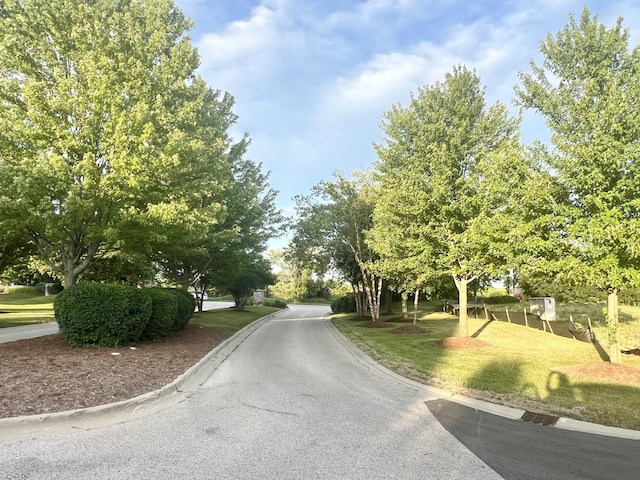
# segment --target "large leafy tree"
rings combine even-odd
[[[418,89],[407,107],[396,105],[387,113],[382,127],[385,134],[384,143],[377,146],[380,189],[374,217],[381,230],[371,237],[371,245],[382,257],[382,262],[389,262],[418,285],[441,274],[452,276],[459,293],[460,320],[459,335],[468,335],[467,316],[467,290],[470,283],[484,276],[493,276],[503,269],[509,256],[507,235],[513,223],[514,191],[524,171],[518,134],[519,120],[510,118],[504,105],[498,103],[490,107],[485,105],[485,93],[476,74],[461,66],[445,76],[445,81]],[[389,232],[389,237],[384,240],[385,231]]]
[[[547,158],[558,189],[563,193],[558,216],[566,219],[561,226],[563,245],[566,255],[555,262],[556,269],[567,273],[567,280],[595,285],[608,293],[607,319],[609,324],[610,357],[615,363],[621,360],[616,333],[618,320],[617,294],[622,287],[637,285],[640,279],[638,234],[640,230],[640,118],[638,114],[638,99],[640,95],[640,49],[629,50],[629,32],[621,27],[621,18],[613,28],[607,28],[585,8],[579,20],[571,16],[567,25],[553,37],[550,33],[540,45],[544,58],[541,66],[531,62],[531,73],[521,73],[521,85],[516,90],[520,104],[541,114],[551,131],[554,150]]]
[[[0,7],[0,123],[0,217],[13,217],[35,246],[37,256],[62,278],[66,287],[72,285],[95,260],[111,250],[134,243],[138,249],[150,236],[141,217],[154,220],[156,226],[188,212],[186,197],[196,177],[208,169],[210,157],[202,153],[204,139],[198,136],[197,124],[202,118],[203,87],[193,74],[200,60],[186,33],[192,25],[169,0],[146,2],[131,0],[2,0]]]

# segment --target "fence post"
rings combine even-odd
[[[508,307],[505,307],[506,314],[508,322],[508,323],[512,323],[511,322],[509,314]]]

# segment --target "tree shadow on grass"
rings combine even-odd
[[[494,393],[499,400],[500,394],[517,395],[521,395],[532,398],[540,398],[540,392],[537,386],[527,381],[523,373],[524,363],[519,360],[502,359],[493,361],[484,366],[465,382],[465,386],[471,388]]]

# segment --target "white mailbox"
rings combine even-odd
[[[539,315],[542,320],[552,321],[556,321],[556,316],[555,301],[554,297],[531,297],[530,300],[530,313]]]

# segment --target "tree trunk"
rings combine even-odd
[[[407,318],[408,316],[408,293],[409,292],[403,291],[401,295],[401,299],[402,318]]]
[[[61,249],[61,257],[63,272],[63,284],[64,288],[69,288],[76,284],[79,276],[92,264],[97,251],[100,246],[101,245],[96,243],[85,246],[81,246],[80,251],[72,247],[68,250]],[[49,265],[55,268],[55,265],[51,264]]]
[[[387,314],[391,314],[393,313],[392,304],[392,293],[391,291],[387,286],[385,294],[386,312]]]
[[[74,286],[77,282],[78,277],[79,275],[75,273],[74,268],[68,269],[65,268],[63,283],[63,286],[65,289]]]
[[[355,285],[352,285],[352,289],[353,289],[356,307],[356,311],[357,315],[361,318],[364,316],[365,312],[364,304],[363,300],[362,287],[359,283]]]
[[[469,280],[465,278],[460,278],[454,277],[454,281],[459,292],[459,336],[469,337],[468,329],[467,306],[467,289]]]
[[[607,304],[607,326],[609,345],[609,358],[611,363],[621,363],[621,353],[617,335],[618,327],[618,290],[614,288],[608,291]]]
[[[364,284],[366,296],[367,301],[372,319],[375,322],[379,320],[379,292],[375,290],[377,283],[373,274],[365,278]],[[363,269],[363,275],[367,272]]]
[[[413,324],[416,325],[417,321],[418,304],[419,298],[420,289],[416,289],[414,301],[414,313]]]

